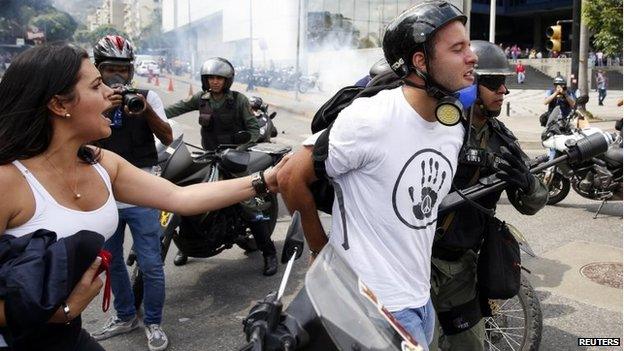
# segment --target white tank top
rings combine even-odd
[[[46,190],[31,172],[20,162],[16,160],[12,163],[20,170],[31,188],[35,201],[35,212],[32,218],[22,225],[14,228],[6,229],[4,233],[18,237],[26,235],[40,229],[46,229],[57,233],[57,238],[69,236],[81,230],[90,230],[103,235],[106,240],[114,234],[118,224],[118,212],[113,193],[109,175],[103,167],[97,163],[93,166],[104,181],[109,193],[106,203],[99,208],[91,211],[83,211],[71,209],[60,205]]]

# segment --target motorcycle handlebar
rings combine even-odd
[[[586,137],[568,146],[568,151],[563,155],[549,161],[544,162],[540,162],[544,157],[538,158],[532,165],[530,172],[534,174],[565,161],[569,161],[572,164],[581,163],[605,152],[613,141],[612,137],[607,133],[597,133]],[[493,175],[479,179],[479,183],[471,187],[462,190],[460,195],[458,191],[450,193],[441,201],[438,212],[446,212],[455,208],[468,201],[464,198],[474,200],[493,192],[502,190],[507,187],[507,183]]]

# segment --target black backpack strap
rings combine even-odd
[[[333,123],[321,133],[314,144],[312,156],[314,169],[317,179],[330,179],[327,175],[325,166],[325,162],[328,156],[329,138],[330,131],[333,125]]]
[[[312,156],[314,169],[316,177],[321,181],[325,181],[332,185],[335,196],[335,198],[338,202],[342,224],[343,234],[343,242],[342,246],[345,250],[349,250],[348,235],[346,221],[346,211],[344,203],[344,198],[342,190],[339,184],[335,182],[332,178],[327,175],[325,163],[328,157],[329,140],[329,136],[333,123],[321,133],[315,142]]]

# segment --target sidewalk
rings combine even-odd
[[[515,134],[524,149],[534,151],[543,150],[541,143],[541,134],[544,128],[539,125],[539,115],[546,111],[546,107],[543,103],[546,90],[526,89],[522,90],[516,89],[505,97],[505,103],[499,119]],[[259,96],[268,104],[295,114],[311,119],[322,104],[328,100],[335,92],[314,92],[303,94],[298,94],[298,100],[295,100],[295,92],[262,87],[258,87],[252,92],[245,91],[247,85],[235,82],[232,89],[245,93],[248,97]],[[594,91],[589,93],[590,99],[586,106],[587,110],[593,114],[595,119],[591,121],[592,125],[605,130],[614,130],[614,121],[622,117],[622,107],[616,107],[617,99],[622,97],[622,91],[609,90],[603,106],[598,106],[598,93]],[[171,76],[177,81],[189,83],[189,77]],[[193,88],[195,92],[200,88],[199,81],[193,81]],[[509,116],[507,116],[507,104],[509,104]]]

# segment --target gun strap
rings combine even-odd
[[[445,216],[442,226],[438,230],[438,240],[444,235],[452,223],[455,217],[456,211],[454,211]],[[468,184],[469,187],[475,185],[479,178],[480,172],[480,168],[479,166],[471,179]],[[480,141],[480,148],[486,148],[488,139],[485,134]],[[471,131],[469,126],[468,133],[472,132]]]

